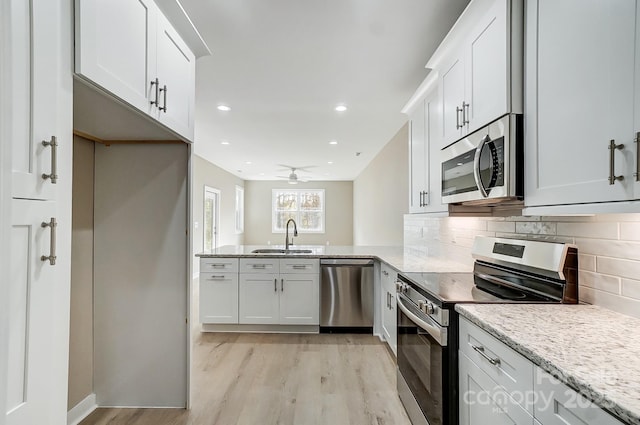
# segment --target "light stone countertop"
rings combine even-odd
[[[427,255],[423,252],[404,247],[362,246],[293,245],[290,249],[309,249],[313,252],[309,254],[255,254],[251,252],[256,249],[284,249],[283,245],[256,246],[246,245],[226,245],[212,251],[200,253],[195,256],[204,258],[227,257],[247,257],[300,258],[370,258],[379,259],[400,272],[439,272],[443,273],[450,272],[473,272],[473,263],[470,255],[467,261],[461,261],[442,255]]]
[[[640,319],[620,314],[600,307],[587,305],[511,304],[457,304],[456,309],[460,314],[568,385],[627,422],[640,425]]]

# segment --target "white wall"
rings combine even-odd
[[[68,409],[71,409],[93,392],[93,249],[94,235],[93,231],[94,197],[94,143],[75,136],[73,142],[73,182],[72,215],[71,292],[69,349],[68,396]]]
[[[353,245],[353,182],[347,181],[313,181],[296,185],[295,189],[311,188],[316,189],[325,189],[325,232],[320,234],[299,232],[299,236],[293,240],[296,245],[323,245],[327,242],[331,245]],[[265,245],[269,242],[273,245],[284,245],[285,233],[272,233],[272,189],[289,189],[293,188],[285,181],[245,181],[245,238],[244,243],[248,245]]]
[[[387,246],[403,244],[403,215],[408,212],[409,194],[408,125],[405,124],[356,179],[353,184],[354,198],[354,245],[378,245]]]
[[[426,255],[446,255],[459,261],[474,262],[470,254],[473,238],[477,235],[524,238],[567,242],[576,244],[579,256],[579,296],[581,301],[602,306],[631,316],[640,317],[640,214],[605,214],[585,217],[541,217],[537,216],[497,218],[435,218],[424,215],[405,215],[405,245],[416,252]]]
[[[95,146],[94,269],[94,386],[98,406],[185,407],[187,390],[187,354],[188,326],[186,322],[189,279],[187,258],[190,252],[187,231],[189,224],[187,213],[188,145],[180,143],[159,145],[150,144]]]
[[[204,228],[203,216],[204,206],[204,187],[208,186],[220,190],[220,213],[219,246],[228,245],[242,245],[244,240],[244,234],[235,234],[235,185],[244,187],[244,181],[202,158],[193,154],[193,195],[192,210],[194,227],[193,231],[193,254],[203,252]],[[194,276],[199,272],[199,262],[194,256],[193,270]],[[194,228],[198,222],[198,229]]]

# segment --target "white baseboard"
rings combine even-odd
[[[67,425],[77,425],[84,419],[92,413],[97,407],[96,401],[96,397],[95,393],[92,393],[79,403],[70,410],[68,411],[67,418]]]

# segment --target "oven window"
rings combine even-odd
[[[475,150],[472,150],[447,161],[442,164],[442,195],[444,196],[474,191],[478,190],[474,176],[474,158]]]
[[[443,361],[447,348],[440,346],[438,342],[409,319],[402,311],[398,309],[398,346],[397,355],[398,367],[430,425],[444,425],[443,387],[444,388],[443,376],[444,368]]]

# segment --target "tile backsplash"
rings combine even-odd
[[[640,318],[640,213],[634,214],[608,214],[589,216],[572,216],[550,217],[532,216],[497,218],[452,217],[438,218],[425,215],[404,215],[404,246],[420,255],[446,255],[469,265],[473,262],[470,252],[474,237],[478,235],[566,242],[572,243],[578,246],[580,301],[597,305]]]

